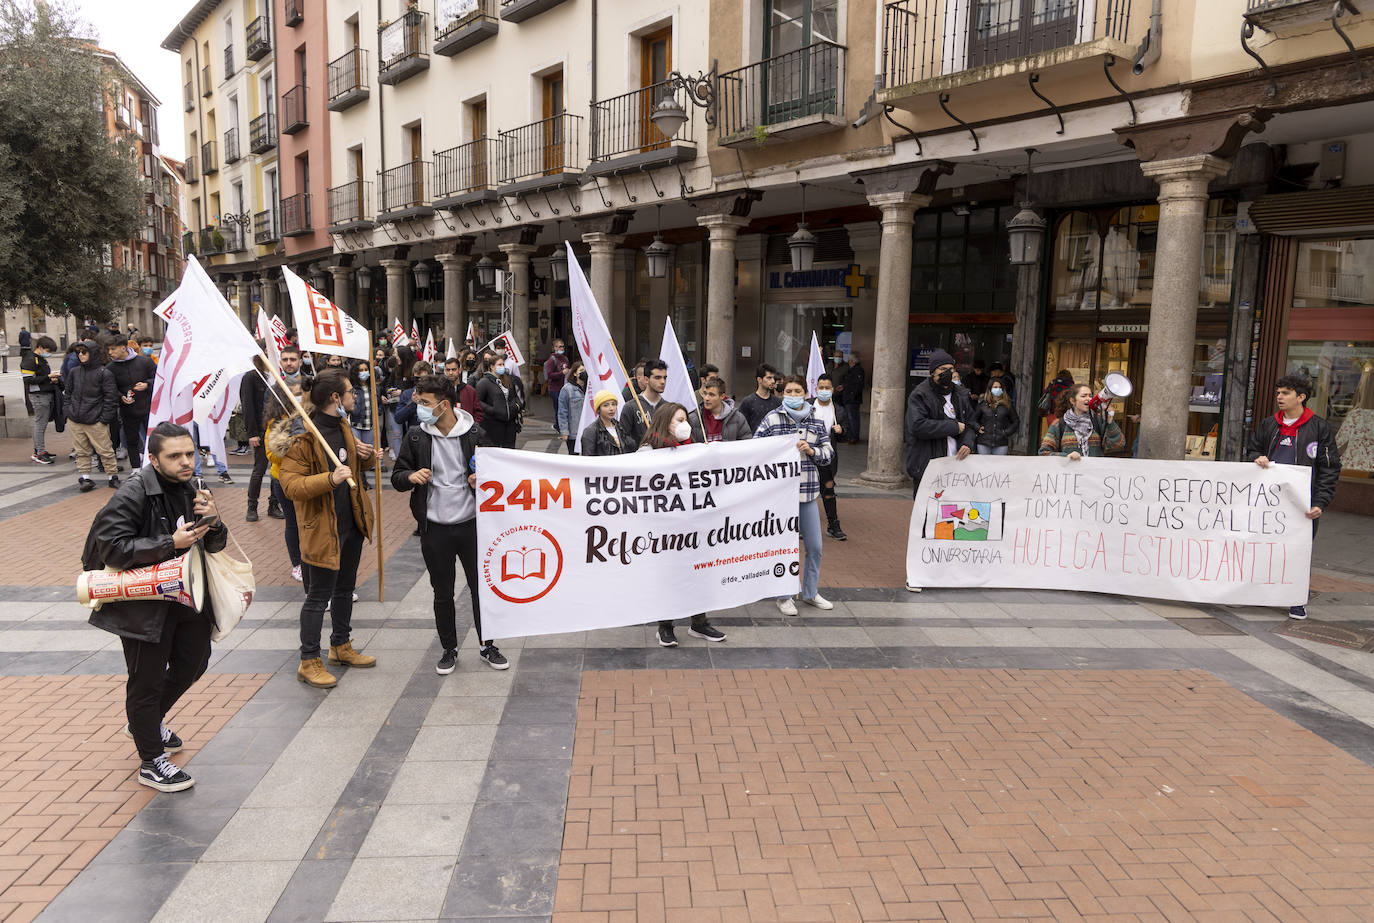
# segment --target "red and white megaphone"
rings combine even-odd
[[[95,610],[107,603],[137,600],[159,600],[179,603],[200,612],[204,606],[205,587],[203,580],[202,553],[199,545],[193,545],[185,554],[161,563],[122,571],[111,569],[84,572],[77,577],[76,589],[79,602]]]
[[[1123,374],[1119,372],[1108,372],[1104,378],[1104,385],[1100,392],[1090,399],[1089,406],[1090,410],[1098,410],[1116,400],[1125,398],[1132,394],[1133,386],[1130,380]]]

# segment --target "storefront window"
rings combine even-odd
[[[972,209],[964,216],[951,211],[918,213],[914,231],[910,312],[917,314],[938,313],[995,313],[1013,312],[1015,308],[1016,275],[1008,260],[1007,239],[1003,227],[1012,214],[1007,208],[984,207]]]
[[[1374,304],[1374,239],[1353,240],[1299,241],[1295,272],[1293,308],[1324,308],[1368,307]]]
[[[809,358],[812,333],[816,334],[822,357],[832,356],[841,333],[852,330],[853,307],[847,304],[770,304],[766,306],[765,328],[770,334],[764,344],[764,360],[784,374],[805,375]]]
[[[1370,477],[1374,469],[1374,342],[1302,341],[1289,343],[1286,367],[1288,372],[1306,375],[1312,383],[1313,392],[1307,405],[1315,413],[1326,418],[1337,435],[1337,445],[1341,455],[1343,476]]]

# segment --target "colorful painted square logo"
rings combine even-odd
[[[1000,501],[969,501],[938,498],[929,501],[925,526],[925,538],[939,541],[968,542],[1000,541],[1002,537],[1004,503]]]

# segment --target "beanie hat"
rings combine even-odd
[[[954,365],[956,360],[947,352],[941,349],[936,349],[930,354],[929,361],[929,367],[931,371],[943,365]]]
[[[593,399],[593,409],[598,412],[601,405],[607,401],[618,401],[619,399],[615,393],[609,390],[604,389],[597,392]]]

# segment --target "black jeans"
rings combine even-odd
[[[284,517],[284,537],[289,559],[294,567],[303,566],[300,550],[298,525],[293,504],[285,495],[278,480],[274,478],[271,481],[270,494],[272,498],[276,499]]]
[[[130,465],[130,472],[141,468],[149,415],[146,412],[140,415],[134,415],[125,408],[120,410],[120,416],[123,444],[126,449]]]
[[[455,586],[456,578],[456,561],[461,562],[467,583],[472,604],[474,628],[480,644],[486,641],[482,633],[477,583],[478,577],[476,518],[455,524],[426,523],[421,534],[421,550],[429,576],[434,598],[433,608],[436,628],[443,650],[457,650],[459,641],[456,628]]]
[[[251,473],[248,488],[248,505],[255,507],[259,500],[261,493],[261,485],[268,468],[268,460],[265,449],[260,440],[260,444],[253,448],[254,458],[254,466]]]
[[[160,639],[156,643],[121,638],[128,675],[126,687],[126,716],[141,760],[150,761],[164,754],[160,731],[162,720],[179,699],[206,671],[210,657],[212,622],[210,616],[175,604],[165,620]]]
[[[341,537],[339,569],[333,570],[308,564],[302,566],[307,595],[300,612],[301,660],[321,658],[321,635],[326,604],[329,605],[331,623],[330,646],[338,646],[350,641],[352,599],[364,538],[363,533],[351,528],[347,535]]]
[[[834,485],[838,467],[838,452],[830,464],[824,466],[816,465],[820,487],[820,496],[827,520],[827,524],[832,526],[838,521],[836,489]],[[831,487],[825,487],[828,482]]]

